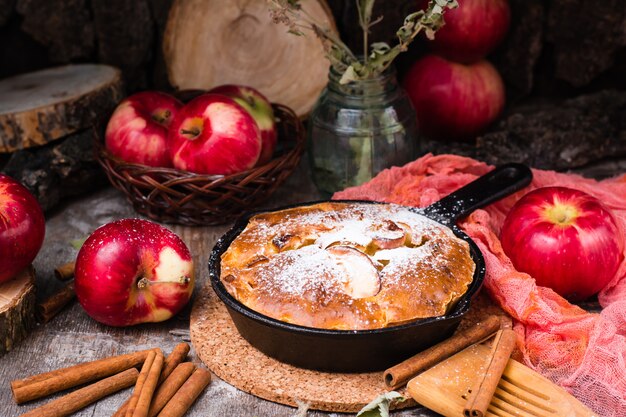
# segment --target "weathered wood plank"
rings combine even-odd
[[[99,121],[113,110],[123,96],[121,74],[118,69],[107,65],[87,64],[61,66],[14,76],[0,81],[0,148],[0,152],[12,152],[16,150],[43,145],[77,131],[89,128]]]

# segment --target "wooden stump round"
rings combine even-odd
[[[170,10],[163,43],[163,47],[169,80],[174,87],[182,89],[207,89],[224,84],[237,84],[253,86],[268,97],[270,101],[286,105],[293,109],[299,117],[309,112],[327,81],[329,65],[320,40],[312,33],[307,31],[305,36],[297,36],[289,33],[285,25],[272,23],[267,3],[262,0],[253,1],[241,0],[176,0]],[[304,10],[317,21],[334,29],[334,20],[324,0],[303,0],[302,5]]]
[[[12,152],[16,150],[43,145],[67,135],[89,127],[105,116],[104,111],[110,111],[122,99],[122,82],[120,70],[106,65],[83,64],[58,67],[15,76],[0,81],[0,152]]]
[[[33,267],[28,267],[18,274],[15,278],[0,284],[0,354],[6,353],[12,349],[14,345],[26,337],[27,333],[33,326],[35,322],[35,306],[36,302],[35,291],[35,275]]]

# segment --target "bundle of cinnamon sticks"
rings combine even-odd
[[[190,349],[188,344],[181,343],[165,358],[160,348],[155,348],[80,364],[10,382],[15,402],[19,404],[41,398],[57,392],[88,383],[93,383],[21,415],[21,417],[59,417],[67,416],[109,395],[134,385],[134,389],[131,396],[113,416],[120,417],[182,417],[212,380],[209,371],[184,361]],[[141,365],[141,372],[134,368]]]

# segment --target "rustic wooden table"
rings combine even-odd
[[[168,352],[188,334],[190,306],[175,318],[163,323],[141,325],[127,328],[115,328],[102,325],[89,318],[76,301],[47,324],[39,326],[13,350],[0,358],[0,416],[7,417],[20,415],[60,395],[18,406],[13,401],[9,384],[11,380],[71,365],[80,362],[157,346]],[[46,236],[43,248],[35,261],[38,297],[44,297],[64,285],[54,278],[53,270],[58,265],[74,259],[77,252],[71,241],[84,238],[100,225],[125,217],[137,217],[131,206],[117,190],[110,187],[65,203],[62,207],[47,215]],[[296,409],[266,401],[244,393],[215,377],[209,387],[189,412],[188,416],[289,417],[297,415]],[[196,266],[197,281],[195,292],[200,291],[208,279],[207,260],[211,249],[218,238],[227,229],[228,225],[212,227],[188,227],[167,226],[181,236],[191,249]],[[266,206],[270,207],[321,198],[310,181],[305,162],[275,194]],[[77,416],[111,416],[129,395],[130,389],[106,398],[75,414]],[[437,415],[420,407],[394,413],[398,417],[431,417]],[[311,411],[306,416],[315,417],[338,415]],[[192,348],[190,356],[194,362],[200,362]]]

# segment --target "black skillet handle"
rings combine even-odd
[[[497,167],[488,173],[429,206],[424,208],[424,214],[445,224],[454,225],[457,220],[469,214],[479,208],[501,199],[527,186],[532,181],[532,172],[526,165],[515,163],[510,163]]]

